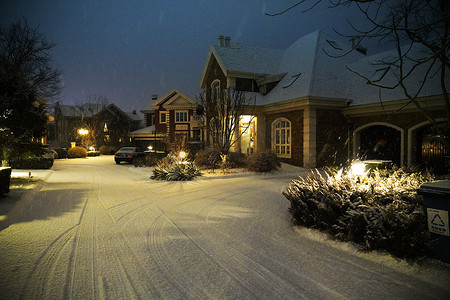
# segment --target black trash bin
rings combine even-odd
[[[437,238],[438,242],[432,253],[432,256],[442,261],[450,263],[450,243],[449,222],[450,200],[450,180],[445,180],[441,181],[438,181],[426,183],[421,186],[418,191],[419,194],[423,195],[424,199],[424,207],[427,218],[428,228],[433,238]]]

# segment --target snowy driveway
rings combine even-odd
[[[321,239],[318,234],[308,230],[294,231],[289,221],[288,202],[280,192],[295,173],[280,172],[270,175],[231,175],[224,177],[202,177],[190,182],[159,182],[149,180],[149,170],[126,165],[115,165],[112,155],[82,159],[56,161],[53,173],[39,191],[24,197],[0,221],[0,283],[0,299],[7,299],[161,299],[443,299],[450,296],[448,268],[437,264],[414,267],[382,255],[374,257],[357,253],[350,247]]]

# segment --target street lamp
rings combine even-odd
[[[81,128],[78,130],[78,134],[83,136],[88,134],[88,130],[86,129]]]

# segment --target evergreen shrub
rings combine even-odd
[[[137,158],[133,159],[133,163],[135,167],[151,167],[156,165],[160,160],[164,158],[165,154],[165,153],[164,153],[151,152],[147,153],[143,156],[135,157]]]
[[[83,147],[77,146],[69,149],[67,155],[68,158],[86,158],[87,154],[87,150]]]
[[[100,146],[99,151],[101,155],[111,155],[115,154],[116,151],[117,153],[118,148],[113,146],[102,145],[104,146]]]
[[[431,175],[419,173],[408,173],[401,169],[392,170],[376,170],[368,175],[358,176],[347,173],[328,171],[323,176],[317,172],[306,177],[293,180],[282,194],[290,201],[289,211],[292,215],[294,224],[324,230],[330,233],[336,238],[343,241],[350,241],[360,244],[363,250],[384,250],[399,258],[414,259],[420,259],[427,256],[434,244],[428,231],[426,219],[421,196],[416,193],[422,183],[432,180]]]
[[[197,166],[193,162],[182,161],[178,159],[174,156],[169,154],[167,157],[158,162],[153,171],[153,175],[149,178],[156,180],[179,181],[184,181],[191,180],[198,176],[201,176],[201,173]]]
[[[222,161],[220,155],[220,151],[215,148],[211,147],[201,150],[199,150],[196,155],[195,161],[194,161],[197,166],[204,168],[216,169],[220,166]]]
[[[11,171],[12,171],[10,167],[0,167],[0,197],[2,197],[7,193],[10,191],[10,185]]]
[[[247,166],[247,157],[245,154],[236,152],[229,152],[227,156],[226,164],[225,168],[243,168]]]
[[[14,146],[14,147],[11,151],[9,158],[9,164],[12,168],[17,169],[48,169],[52,167],[54,162],[54,155],[52,150],[45,146],[41,144],[35,143],[20,143]]]
[[[67,149],[63,148],[55,148],[52,150],[56,152],[55,159],[60,159],[67,158]]]
[[[277,169],[281,167],[281,162],[278,156],[271,150],[267,150],[262,152],[258,152],[247,157],[247,168],[252,171],[259,172],[270,172]]]

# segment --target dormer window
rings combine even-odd
[[[343,48],[339,46],[340,45],[336,42],[332,40],[327,40],[328,43],[335,49],[339,50],[343,50]]]

